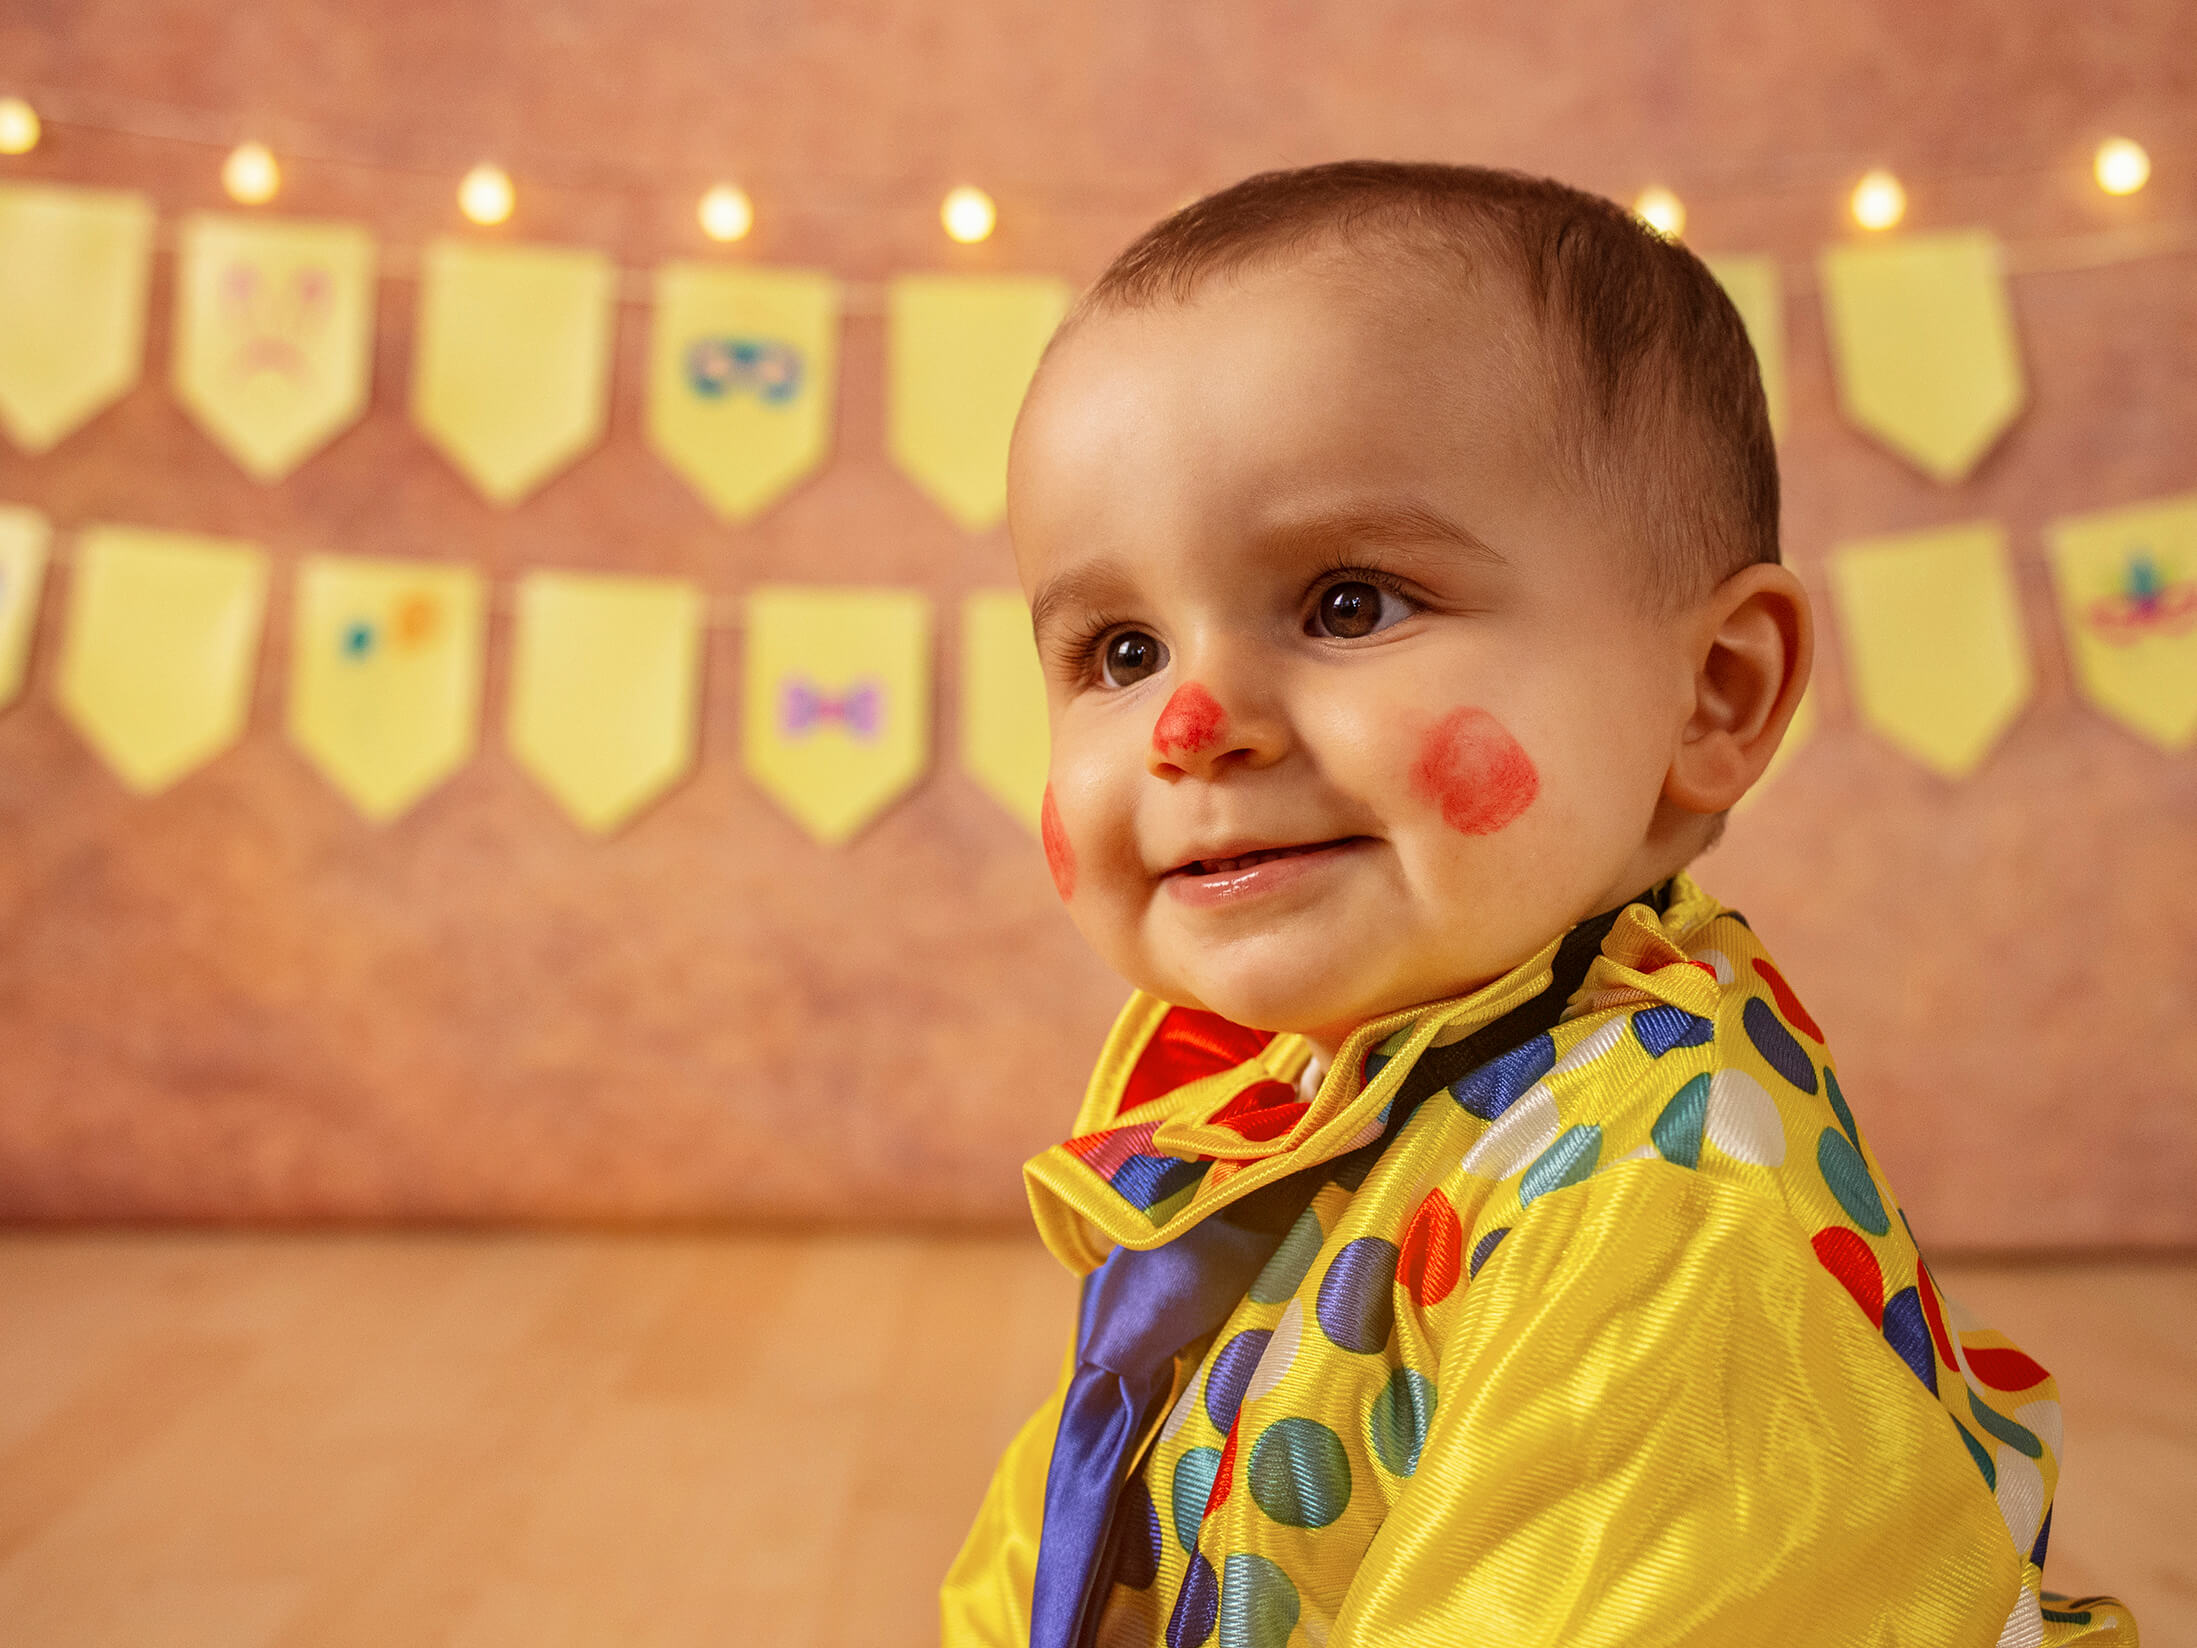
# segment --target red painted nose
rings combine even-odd
[[[1153,750],[1163,758],[1171,759],[1200,754],[1222,741],[1226,736],[1227,716],[1218,702],[1197,682],[1182,684],[1167,701],[1155,725],[1152,736]]]

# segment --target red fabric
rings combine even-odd
[[[1438,1304],[1452,1291],[1459,1276],[1463,1234],[1459,1218],[1440,1188],[1430,1191],[1408,1226],[1403,1240],[1397,1274],[1417,1305],[1424,1309]]]
[[[1167,1012],[1134,1066],[1126,1083],[1118,1113],[1127,1112],[1192,1081],[1230,1069],[1253,1057],[1273,1039],[1273,1033],[1252,1030],[1205,1011],[1174,1007]]]
[[[1201,1518],[1209,1517],[1229,1498],[1241,1426],[1241,1412],[1240,1407],[1226,1438],[1207,1503]]]
[[[1957,1368],[1958,1364],[1946,1327],[1934,1282],[1924,1263],[1917,1261],[1917,1286],[1926,1320],[1938,1354],[1947,1368]]]
[[[1787,1021],[1819,1043],[1825,1041],[1822,1032],[1778,970],[1765,960],[1757,959],[1751,964],[1771,989],[1779,1009]]]
[[[2048,1371],[2018,1349],[2007,1347],[1967,1348],[1967,1364],[1978,1379],[1994,1390],[2010,1392],[2024,1390],[2044,1382],[2049,1376]]]
[[[1247,1140],[1266,1141],[1287,1132],[1305,1113],[1310,1106],[1297,1099],[1297,1090],[1289,1084],[1273,1080],[1256,1083],[1232,1099],[1209,1119],[1212,1123],[1225,1127]]]
[[[1882,1276],[1878,1263],[1865,1242],[1851,1230],[1843,1226],[1830,1226],[1818,1232],[1812,1242],[1817,1257],[1827,1271],[1843,1285],[1861,1306],[1874,1326],[1881,1328],[1884,1308]]]

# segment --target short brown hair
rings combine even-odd
[[[1354,247],[1369,242],[1432,255],[1438,264],[1505,267],[1527,293],[1558,379],[1559,439],[1578,477],[1605,506],[1629,518],[1651,553],[1649,583],[1662,601],[1685,602],[1750,563],[1779,560],[1779,487],[1775,453],[1755,354],[1737,310],[1702,260],[1608,200],[1553,181],[1508,171],[1446,164],[1349,161],[1259,174],[1187,205],[1148,230],[1116,258],[1078,303],[1063,331],[1090,312],[1186,301],[1208,280],[1251,264],[1337,242]]]

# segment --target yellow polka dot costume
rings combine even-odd
[[[1340,1160],[1217,1331],[1174,1362],[1174,1395],[1139,1444],[1095,1594],[1099,1648],[1291,1648],[1719,1644],[2135,1645],[2135,1621],[2111,1598],[2064,1599],[2042,1589],[2062,1422],[2051,1377],[2002,1336],[1968,1323],[1943,1299],[1854,1121],[1817,1026],[1744,921],[1683,877],[1619,913],[1553,1027],[1468,1070],[1386,1124],[1409,1072],[1548,989],[1558,944],[1470,996],[1384,1017],[1354,1033],[1314,1092],[1299,1088],[1312,1049],[1136,995],[1108,1039],[1069,1140],[1025,1169],[1039,1231],[1056,1257],[1087,1275],[1119,1248],[1155,1250],[1265,1185]],[[1032,1586],[1065,1383],[1009,1446],[941,1597],[947,1648],[1029,1643]]]

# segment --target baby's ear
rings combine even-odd
[[[1696,813],[1721,813],[1735,804],[1764,772],[1782,739],[1809,680],[1814,647],[1812,610],[1804,588],[1787,566],[1758,562],[1727,578],[1700,608],[1695,635],[1694,705],[1665,781],[1664,797],[1676,805]]]

